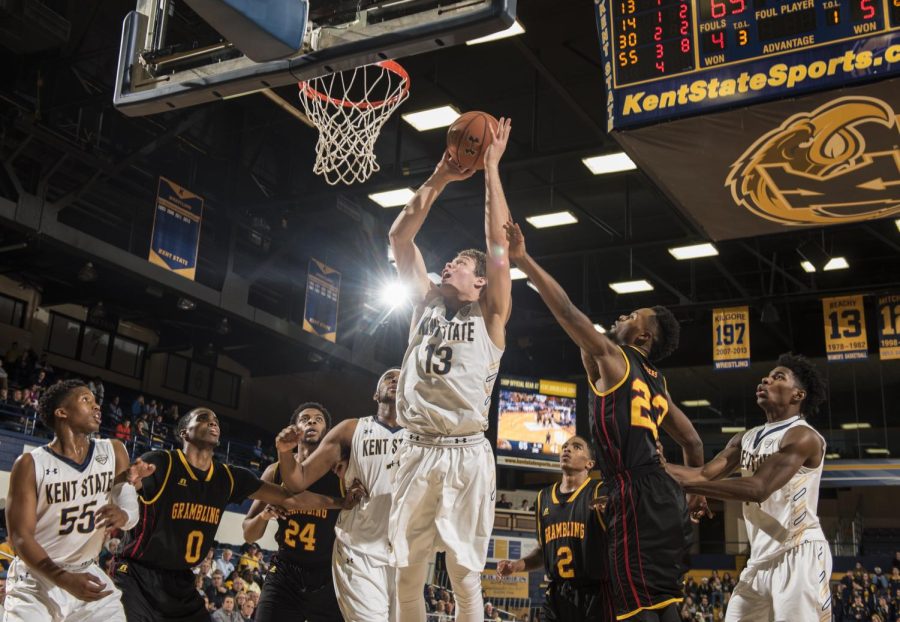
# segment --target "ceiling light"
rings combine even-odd
[[[526,279],[527,275],[523,271],[518,268],[514,267],[510,269],[510,276],[511,280],[515,280]]]
[[[816,272],[815,266],[810,262],[806,260],[802,260],[800,265],[804,271],[808,273],[812,273]]]
[[[400,115],[404,120],[420,132],[448,126],[452,124],[460,115],[459,111],[455,108],[448,105],[438,107],[411,113],[407,113]]]
[[[596,331],[602,334],[607,332],[605,328],[600,324],[598,323],[593,324],[593,325]]]
[[[746,431],[746,426],[721,426],[721,432],[725,434],[732,434],[744,432]]]
[[[840,270],[849,268],[849,265],[847,261],[844,257],[832,257],[823,268],[824,271]]]
[[[649,282],[643,279],[623,282],[610,283],[609,287],[619,294],[635,293],[648,291],[652,291],[654,288]]]
[[[581,160],[587,168],[595,175],[614,173],[636,169],[637,167],[631,159],[623,152],[620,152],[611,154],[584,158]]]
[[[715,246],[709,243],[704,243],[695,245],[681,247],[677,247],[668,249],[669,253],[678,260],[685,260],[705,257],[716,256],[719,254]]]
[[[563,211],[561,212],[549,213],[525,218],[532,226],[539,229],[577,223],[577,219],[570,211]]]
[[[686,407],[707,407],[711,405],[707,399],[695,399],[693,400],[682,400],[681,404]]]
[[[538,289],[530,280],[526,282],[526,284],[527,286],[536,292],[540,293]]]
[[[899,218],[895,220],[895,224],[899,232],[900,230],[900,218]]]
[[[826,453],[825,458],[826,459],[840,459],[840,454],[835,452],[836,453]]]
[[[405,285],[399,281],[393,281],[384,285],[381,290],[380,299],[382,305],[391,309],[404,305],[408,301],[409,293]]]
[[[890,455],[889,450],[884,448],[866,448],[866,453],[872,455]]]
[[[525,30],[517,19],[511,26],[501,31],[475,39],[467,41],[467,45],[476,45],[514,36],[524,34]]]
[[[384,208],[396,207],[406,205],[415,193],[409,188],[402,188],[378,193],[368,194],[369,198]]]
[[[866,422],[859,422],[857,423],[845,423],[840,425],[841,429],[846,430],[850,430],[871,429],[871,424]]]

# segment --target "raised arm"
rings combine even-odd
[[[313,493],[308,491],[292,494],[283,487],[270,482],[263,481],[258,490],[250,495],[252,499],[276,506],[281,506],[288,510],[346,509],[355,505],[356,495],[353,503],[348,503],[348,497],[335,497]]]
[[[798,427],[787,432],[782,440],[780,450],[766,459],[752,476],[732,479],[705,482],[701,480],[688,481],[683,484],[686,491],[719,499],[762,503],[774,492],[786,485],[802,466],[816,467],[823,458],[824,448],[819,435],[807,427]]]
[[[510,258],[528,277],[559,324],[580,349],[598,362],[598,370],[601,383],[615,384],[624,374],[626,369],[626,359],[617,345],[610,339],[595,329],[592,321],[577,308],[556,280],[551,276],[527,253],[523,234],[518,224],[508,221],[505,226],[509,247]]]
[[[414,240],[429,213],[431,206],[449,182],[469,178],[475,170],[463,171],[453,162],[448,153],[445,153],[432,175],[416,192],[395,220],[389,232],[389,240],[400,278],[412,289],[412,299],[417,306],[423,301],[431,287],[423,257]]]
[[[102,599],[110,593],[98,579],[89,573],[81,573],[69,572],[55,563],[35,538],[35,530],[37,519],[37,492],[34,461],[29,452],[18,457],[12,468],[6,505],[6,516],[10,537],[17,556],[22,559],[30,570],[43,576],[54,584],[80,599],[88,602]]]
[[[497,130],[492,130],[492,141],[485,154],[485,203],[486,269],[488,286],[484,296],[489,335],[497,347],[505,347],[505,327],[511,311],[511,292],[510,263],[508,255],[509,245],[504,227],[511,218],[502,185],[499,170],[500,160],[506,148],[512,124],[509,119],[501,118]]]
[[[282,481],[289,490],[299,492],[305,490],[338,464],[345,453],[349,451],[358,420],[349,419],[339,423],[326,434],[315,451],[301,463],[296,460],[294,453],[300,438],[298,429],[294,426],[287,427],[276,437],[276,449],[278,453],[278,464]]]
[[[669,406],[668,415],[661,421],[661,426],[676,442],[682,448],[685,465],[692,467],[702,467],[704,463],[703,443],[698,433],[688,418],[672,400],[671,396],[667,394]]]

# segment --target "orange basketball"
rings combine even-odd
[[[461,168],[466,169],[474,168],[480,170],[484,168],[484,157],[485,151],[492,141],[492,131],[496,131],[498,126],[498,120],[489,114],[481,111],[471,111],[463,114],[453,122],[448,131],[447,140],[447,145],[450,156]]]

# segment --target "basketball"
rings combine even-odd
[[[480,170],[484,168],[484,157],[485,151],[492,141],[492,131],[496,131],[498,124],[498,120],[490,114],[479,111],[471,111],[463,114],[453,122],[448,131],[447,146],[450,156],[461,168],[466,169],[474,168]]]

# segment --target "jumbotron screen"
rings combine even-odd
[[[533,468],[554,470],[558,468],[558,460],[562,444],[576,433],[576,384],[544,379],[533,379],[504,376],[499,379],[497,458],[498,464],[512,467]]]

